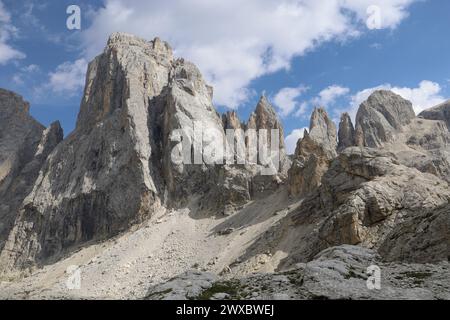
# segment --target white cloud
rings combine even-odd
[[[298,98],[308,89],[304,86],[300,86],[295,88],[286,87],[281,89],[275,96],[273,100],[275,104],[280,111],[281,116],[286,116],[292,113],[295,109],[295,108],[299,106]],[[300,107],[297,112],[298,112],[302,109]]]
[[[14,76],[13,74],[12,80],[15,84],[19,85],[23,85],[24,83],[24,81],[21,74],[15,74]]]
[[[316,105],[326,107],[332,105],[336,100],[338,98],[348,94],[351,90],[349,88],[343,87],[336,85],[332,85],[321,91],[318,96],[313,101]]]
[[[445,98],[440,94],[442,89],[439,84],[428,80],[423,80],[419,85],[419,87],[415,88],[409,88],[405,87],[401,88],[395,87],[391,90],[404,98],[412,102],[415,111],[417,115],[424,110],[430,108],[439,104],[445,101]]]
[[[12,76],[12,80],[15,84],[19,85],[23,85],[33,83],[34,78],[35,78],[37,73],[40,73],[41,70],[39,66],[35,64],[32,64],[21,67],[19,71]]]
[[[382,44],[378,43],[372,43],[370,46],[370,48],[374,49],[379,50],[382,48]]]
[[[55,93],[72,95],[74,94],[84,87],[85,79],[85,75],[87,68],[87,61],[84,59],[79,59],[74,62],[66,62],[58,66],[54,72],[49,73],[49,82],[47,86],[49,88]]]
[[[13,48],[8,42],[11,38],[13,36],[17,33],[17,29],[11,24],[11,18],[10,14],[6,9],[3,4],[1,0],[0,1],[0,65],[5,64],[12,60],[21,59],[25,58],[25,54],[16,49]]]
[[[295,113],[294,114],[295,117],[299,117],[303,115],[305,115],[303,114],[307,111],[308,105],[308,103],[306,102],[302,102]]]
[[[4,5],[1,0],[0,3],[0,23],[9,23],[10,21],[10,15],[9,13],[4,6]]]
[[[0,64],[5,64],[10,61],[12,60],[21,59],[25,58],[25,54],[13,48],[4,42],[1,41],[1,38],[0,40]]]
[[[294,154],[298,140],[302,138],[303,138],[304,132],[304,130],[308,130],[308,128],[303,128],[299,129],[295,129],[285,138],[285,142],[286,150],[287,154]]]
[[[354,122],[358,109],[361,103],[365,101],[375,90],[390,90],[408,100],[412,103],[415,113],[417,114],[426,109],[437,105],[445,101],[445,98],[440,94],[442,89],[439,84],[428,80],[422,80],[416,88],[402,87],[397,87],[390,84],[384,84],[371,88],[361,90],[351,97],[351,104],[348,111]]]
[[[158,36],[168,41],[175,49],[176,54],[192,61],[198,65],[205,77],[215,88],[215,103],[232,108],[236,108],[247,99],[249,94],[248,87],[252,80],[267,74],[284,69],[288,69],[293,58],[304,54],[324,42],[351,38],[366,30],[365,23],[367,16],[366,8],[374,3],[380,6],[383,18],[382,27],[393,28],[407,15],[407,7],[414,0],[283,0],[248,0],[244,1],[236,0],[184,1],[104,0],[104,6],[92,15],[93,19],[91,26],[82,35],[86,56],[89,60],[101,51],[109,34],[118,31],[133,33],[148,39]]]
[[[368,8],[376,6],[379,10],[380,16],[380,28],[393,28],[397,27],[402,20],[408,16],[407,8],[414,0],[350,0],[344,0],[344,7],[356,13],[359,19],[366,22],[368,17]]]
[[[26,66],[20,69],[22,70],[22,71],[26,73],[34,73],[40,71],[40,67],[38,65],[34,64],[31,64]]]

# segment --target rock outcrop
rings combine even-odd
[[[330,163],[337,155],[336,149],[337,145],[336,129],[335,125],[324,109],[319,108],[314,110],[311,119],[309,132],[305,131],[303,138],[298,141],[294,157],[293,163],[289,171],[289,190],[291,195],[296,196],[304,195],[317,189],[320,185],[323,174],[327,171]]]
[[[267,192],[272,192],[285,182],[287,178],[287,172],[291,166],[291,162],[286,154],[284,140],[284,132],[282,124],[273,107],[265,95],[263,94],[260,98],[254,111],[250,115],[245,127],[246,132],[245,141],[249,163],[246,167],[252,177],[251,180],[251,189],[253,194],[263,194]],[[255,134],[247,134],[253,130]],[[253,135],[254,139],[250,140]],[[264,131],[266,135],[262,134]],[[274,139],[278,141],[271,141]]]
[[[450,212],[438,211],[448,204],[450,199],[450,191],[447,183],[430,174],[423,174],[414,169],[400,165],[394,155],[371,149],[349,148],[341,154],[324,177],[321,195],[322,202],[332,213],[325,221],[318,235],[329,244],[359,244],[371,248],[376,248],[387,259],[420,262],[418,263],[444,261],[448,257],[450,228],[447,222]],[[410,233],[408,239],[398,240],[397,233],[404,234],[407,228]],[[420,244],[420,249],[403,251],[407,244],[413,246]],[[422,226],[416,221],[422,221]]]
[[[338,134],[334,123],[323,108],[313,110],[309,129],[298,142],[292,164],[285,153],[283,126],[268,99],[263,94],[247,123],[242,123],[235,111],[220,116],[212,104],[213,92],[194,63],[174,58],[170,46],[158,38],[148,41],[124,33],[114,33],[109,39],[105,50],[89,64],[84,93],[75,129],[65,140],[58,122],[46,129],[29,115],[29,105],[18,95],[0,88],[0,270],[7,271],[51,264],[67,253],[80,260],[91,279],[97,276],[95,258],[81,258],[91,247],[76,256],[74,249],[105,240],[100,247],[102,268],[107,271],[118,259],[126,264],[115,269],[121,276],[128,276],[134,262],[137,274],[145,273],[151,263],[153,272],[159,272],[157,279],[167,283],[153,283],[145,298],[152,299],[177,298],[202,299],[244,298],[263,299],[292,298],[448,298],[448,284],[436,285],[437,281],[448,281],[448,260],[450,256],[450,140],[448,102],[415,116],[411,103],[390,91],[376,91],[360,106],[354,127],[348,114],[342,114]],[[227,138],[228,129],[256,130],[256,145],[249,134],[241,138],[245,159],[225,154],[231,143]],[[384,291],[367,291],[365,269],[373,263],[385,268]],[[157,254],[165,259],[156,263],[147,250],[141,250],[139,240],[151,247],[158,245]],[[267,130],[267,148],[275,141],[278,150],[261,150],[261,129]],[[162,267],[176,260],[177,265],[169,275]],[[41,270],[58,270],[68,262],[60,260],[57,267],[47,266]],[[247,162],[252,146],[257,155],[255,163]],[[84,294],[96,292],[97,279]],[[58,278],[58,292],[64,292],[64,281]],[[420,276],[420,291],[406,287],[417,283]],[[21,295],[20,286],[10,285],[10,290]],[[271,274],[248,274],[262,270],[277,271]],[[32,296],[47,295],[40,287]],[[191,264],[196,269],[217,272],[188,271]],[[37,278],[46,285],[47,274]],[[138,279],[131,283],[148,288]],[[272,137],[271,129],[279,130]]]
[[[390,91],[380,90],[374,92],[366,101],[361,104],[356,116],[356,127],[360,127],[362,131],[364,146],[369,147],[379,147],[385,142],[391,142],[397,132],[401,131],[403,126],[408,125],[416,117],[411,102]]]
[[[450,130],[450,100],[449,100],[437,106],[424,111],[419,114],[419,117],[424,119],[433,120],[437,120],[444,121],[446,124],[449,130]]]
[[[338,138],[339,141],[338,146],[338,150],[339,152],[343,150],[348,147],[354,146],[356,145],[356,141],[355,130],[349,114],[347,113],[342,113],[339,125]]]
[[[163,284],[151,286],[145,299],[160,300],[174,299],[179,300],[233,300],[237,299],[264,300],[326,300],[330,299],[373,300],[415,300],[419,299],[430,300],[450,300],[450,269],[448,263],[439,265],[395,264],[385,263],[374,251],[354,246],[345,245],[327,249],[320,253],[309,263],[300,263],[288,270],[271,274],[263,273],[221,280],[206,272],[190,271],[178,276]],[[368,269],[369,265],[381,271],[381,286],[375,290],[371,290],[367,284],[375,269]]]
[[[252,252],[265,252],[269,244],[271,252],[289,252],[286,258],[279,262],[279,269],[291,267],[296,263],[310,261],[319,252],[331,246],[338,246],[343,244],[358,245],[377,251],[387,261],[405,261],[417,263],[436,263],[447,260],[450,252],[450,212],[449,208],[450,190],[447,183],[436,176],[400,164],[394,154],[386,151],[369,148],[351,147],[340,153],[323,176],[320,187],[306,196],[297,209],[286,217],[283,223],[276,226],[259,239],[261,248],[256,244]]]
[[[273,107],[268,100],[265,95],[262,95],[258,103],[254,112],[250,116],[246,128],[249,129],[261,130],[259,129],[273,130],[271,129],[279,130],[279,141],[280,149],[285,150],[284,141],[284,132],[283,127]],[[268,145],[270,146],[271,139],[270,132],[268,132]]]
[[[281,165],[268,176],[258,177],[275,163],[247,165],[224,165],[225,137],[224,123],[212,104],[212,88],[207,85],[197,67],[184,59],[174,59],[170,46],[158,38],[148,41],[123,33],[111,34],[104,52],[89,64],[86,77],[86,84],[75,130],[51,152],[42,167],[35,170],[37,179],[23,201],[16,204],[21,207],[0,259],[5,269],[45,263],[86,242],[103,240],[126,230],[132,225],[147,220],[158,207],[178,208],[190,205],[198,206],[202,211],[216,214],[245,203],[261,191],[276,188],[283,182],[289,163],[284,151],[283,128],[274,110],[265,97],[261,98],[249,126],[256,129],[279,129],[280,153],[276,159]],[[237,115],[231,113],[225,118],[227,127],[240,127]]]
[[[31,190],[38,176],[41,167],[48,155],[63,138],[63,134],[59,123],[54,123],[47,129],[31,117],[29,113],[29,103],[23,100],[23,98],[7,90],[0,89],[0,251],[2,250],[6,239],[12,228],[22,202]]]
[[[225,130],[230,129],[234,129],[234,130],[238,129],[242,129],[245,127],[244,126],[241,122],[236,111],[229,111],[222,115],[222,118],[223,126]]]
[[[75,130],[49,156],[30,195],[26,199],[1,258],[9,267],[32,265],[36,261],[41,263],[83,242],[108,238],[151,214],[152,208],[161,204],[164,192],[159,182],[162,178],[160,171],[155,169],[152,155],[158,151],[154,136],[159,133],[157,127],[149,126],[152,118],[156,118],[159,106],[156,99],[167,87],[173,62],[170,47],[158,39],[148,42],[127,34],[113,34],[110,38],[104,52],[89,64],[83,98]]]

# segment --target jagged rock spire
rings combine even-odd
[[[252,112],[250,116],[247,124],[247,128],[254,129],[265,129],[269,130],[274,129],[278,129],[280,138],[280,146],[284,151],[284,130],[281,122],[277,115],[276,111],[270,103],[265,94],[262,94],[258,102],[254,112]],[[269,138],[270,140],[270,133]]]
[[[222,121],[224,129],[241,129],[244,127],[243,126],[236,111],[232,110],[234,111],[229,111],[223,114],[222,117]]]
[[[58,122],[53,123],[50,127],[46,128],[32,117],[29,113],[30,104],[19,95],[7,90],[0,89],[0,251],[1,251],[19,213],[22,202],[32,189],[42,166],[48,156],[63,138],[62,130]]]
[[[304,195],[316,189],[321,183],[321,178],[328,168],[331,161],[337,156],[336,149],[337,145],[336,132],[336,126],[329,117],[325,109],[321,108],[315,108],[311,116],[310,129],[308,133],[305,129],[304,137],[298,141],[292,166],[289,172],[289,190],[291,195],[298,196]]]
[[[318,143],[323,145],[325,149],[329,150],[331,154],[335,153],[337,146],[337,136],[336,127],[333,121],[329,118],[328,114],[324,108],[315,108],[312,114],[310,122],[310,127],[309,134],[310,138]]]
[[[341,116],[340,122],[339,125],[338,137],[339,141],[338,146],[338,151],[341,151],[348,147],[356,145],[355,144],[355,130],[351,119],[349,114],[345,112]]]

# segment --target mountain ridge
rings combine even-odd
[[[22,285],[35,286],[34,295],[42,296],[41,286],[47,288],[57,296],[72,296],[63,286],[64,275],[48,283],[38,273],[50,274],[77,260],[92,282],[79,297],[97,298],[106,296],[143,298],[168,281],[163,274],[166,265],[172,277],[197,268],[199,273],[181,276],[180,281],[203,280],[203,272],[210,272],[224,279],[244,279],[253,272],[267,273],[268,280],[303,263],[330,263],[321,258],[321,252],[346,251],[344,264],[360,255],[376,255],[379,263],[414,264],[446,264],[450,255],[450,191],[450,147],[449,117],[446,103],[425,111],[416,117],[410,102],[389,91],[376,91],[359,107],[355,127],[347,113],[343,115],[338,130],[324,108],[316,108],[311,115],[310,129],[298,142],[292,163],[285,153],[283,125],[267,98],[263,95],[246,123],[232,112],[219,115],[212,103],[213,89],[206,83],[197,67],[188,61],[174,58],[170,45],[158,38],[148,41],[125,33],[114,33],[110,37],[104,51],[89,64],[84,92],[75,130],[63,140],[60,125],[56,122],[46,129],[27,117],[29,106],[21,97],[0,89],[0,120],[10,113],[19,115],[14,122],[30,128],[32,139],[25,134],[20,144],[0,134],[1,161],[0,166],[0,217],[5,217],[0,230],[0,268],[5,276],[17,274],[33,276],[6,285],[5,293],[21,295]],[[214,136],[205,140],[200,151],[207,154],[218,141],[226,141],[226,129],[276,130],[278,140],[279,154],[268,163],[218,164],[201,157],[200,163],[175,163],[172,157],[183,142],[195,143],[195,122],[214,131]],[[140,289],[139,293],[121,292],[113,284],[98,281],[110,268],[109,280]],[[29,153],[16,170],[10,165],[20,152],[7,146],[16,144]],[[146,267],[155,274],[150,282],[146,274]],[[249,148],[251,141],[247,135],[243,143]],[[270,175],[264,173],[273,167],[279,168]],[[433,286],[430,296],[439,297]],[[92,265],[97,258],[99,266],[96,270]],[[275,298],[266,292],[261,297]],[[139,249],[140,241],[148,246]],[[399,293],[408,290],[400,285]],[[299,293],[293,297],[305,297]]]

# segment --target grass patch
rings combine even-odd
[[[192,298],[194,300],[210,300],[215,294],[220,293],[225,293],[229,295],[231,297],[236,297],[238,293],[238,289],[239,289],[237,281],[220,281],[222,282],[217,282],[215,283],[209,288],[203,291],[199,296]]]
[[[407,277],[412,279],[413,283],[416,285],[420,285],[424,283],[424,279],[426,279],[432,276],[432,273],[428,272],[412,271],[407,271],[409,272],[404,272],[403,275]]]

